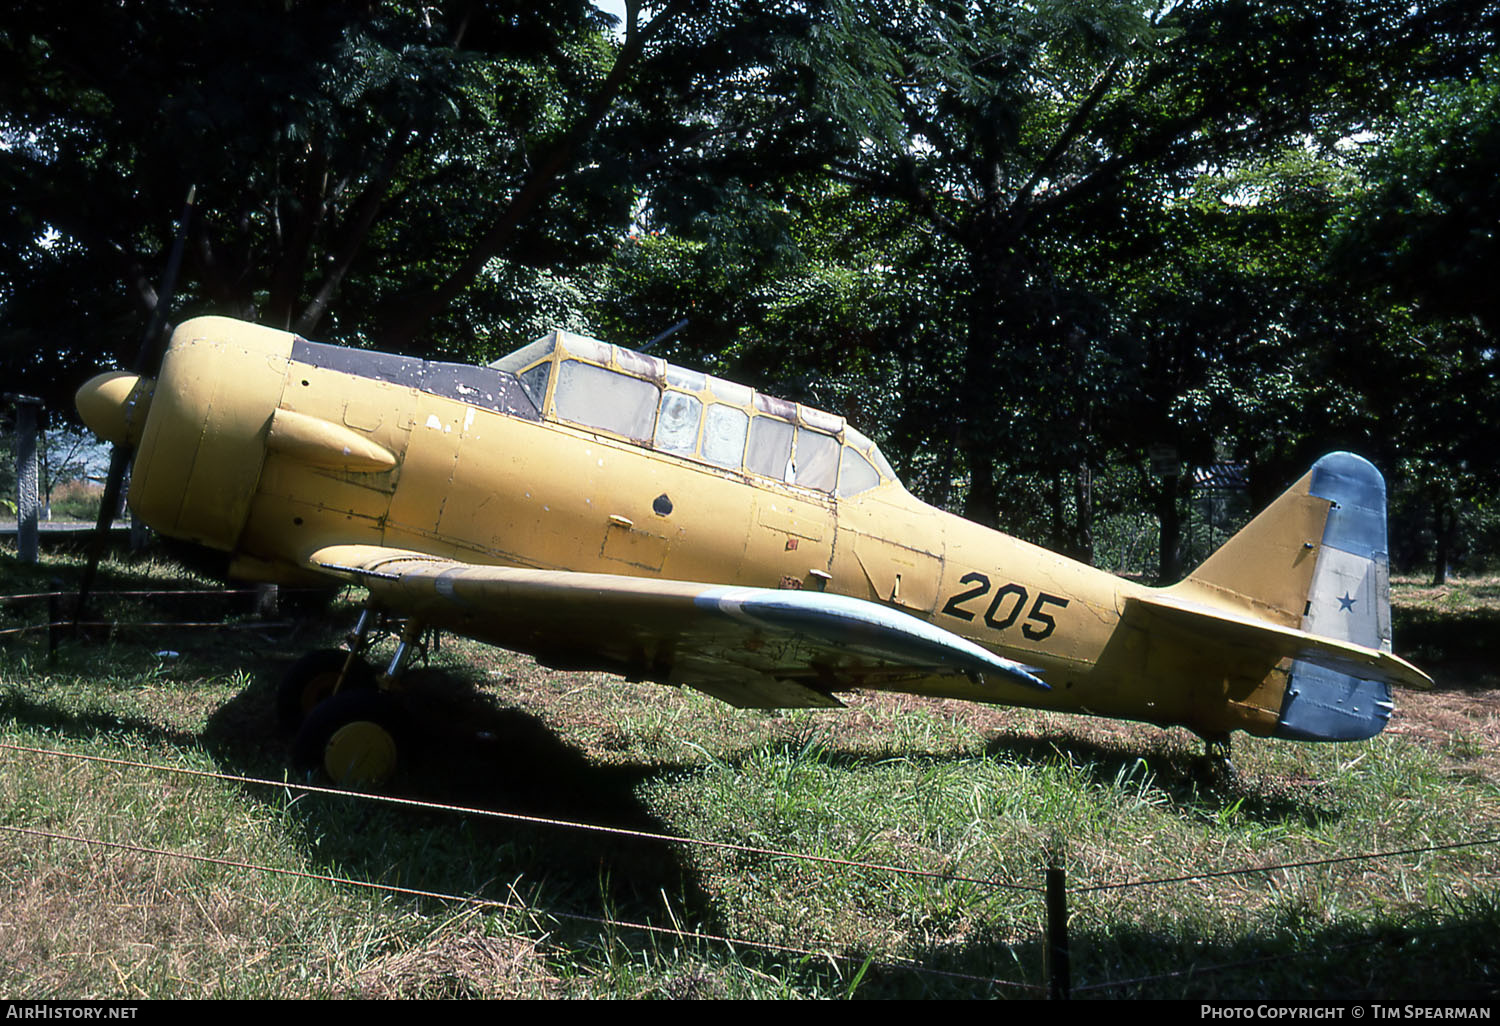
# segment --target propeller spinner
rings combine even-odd
[[[103,439],[117,445],[138,446],[141,439],[155,385],[154,379],[123,371],[113,371],[94,376],[77,391],[75,400],[78,411],[87,426]]]

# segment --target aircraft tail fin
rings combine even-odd
[[[1181,598],[1233,606],[1249,614],[1313,635],[1378,652],[1392,652],[1384,478],[1367,459],[1343,451],[1323,457],[1299,480],[1168,594]],[[1301,658],[1293,659],[1276,735],[1305,740],[1353,740],[1372,736],[1383,729],[1392,709],[1388,687],[1398,679],[1374,666],[1353,673]]]

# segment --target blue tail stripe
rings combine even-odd
[[[1306,741],[1350,741],[1363,740],[1379,734],[1387,724],[1392,711],[1390,689],[1386,682],[1362,679],[1299,660],[1293,663],[1275,737]]]
[[[1387,558],[1386,533],[1386,495],[1384,479],[1376,468],[1362,457],[1345,451],[1325,455],[1314,466],[1310,490],[1312,495],[1330,500],[1336,504],[1330,511],[1322,540],[1323,544],[1366,558],[1383,560]]]

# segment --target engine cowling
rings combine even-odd
[[[267,436],[283,390],[294,337],[291,333],[222,318],[203,316],[176,328],[156,382],[117,372],[96,377],[79,389],[77,405],[87,425],[111,442],[137,445],[128,501],[131,511],[158,532],[227,551],[233,550],[248,517],[265,456]]]

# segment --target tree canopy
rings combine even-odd
[[[20,4],[0,28],[0,311],[4,374],[60,404],[89,367],[135,350],[187,187],[199,190],[176,311],[230,313],[340,342],[487,359],[558,323],[637,346],[685,318],[689,325],[661,344],[668,354],[840,412],[881,439],[919,495],[1090,559],[1103,525],[1144,510],[1156,516],[1159,575],[1179,572],[1193,468],[1227,460],[1247,465],[1254,495],[1267,498],[1320,452],[1343,446],[1372,456],[1392,478],[1406,559],[1482,558],[1499,467],[1487,437],[1495,406],[1497,162],[1497,5],[1491,0],[1218,0],[1021,3],[671,0],[627,3],[620,23],[582,1],[240,5],[228,9],[185,3]]]

